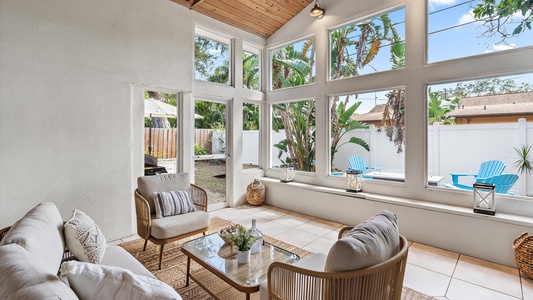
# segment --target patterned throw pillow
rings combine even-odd
[[[188,191],[172,191],[168,192],[154,192],[154,202],[155,206],[156,218],[163,218],[163,217],[187,213],[196,211],[196,208],[193,203],[191,199],[190,195]]]
[[[106,240],[103,234],[93,220],[89,216],[78,210],[74,210],[72,218],[64,223],[64,233],[67,246],[71,253],[80,261],[98,264],[102,261],[106,248]]]

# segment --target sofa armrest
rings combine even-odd
[[[137,188],[135,191],[135,203],[137,219],[137,234],[142,238],[146,240],[150,237],[151,231],[151,216],[150,207],[147,200],[143,197],[142,197]]]
[[[190,184],[190,192],[192,200],[197,209],[207,212],[208,204],[208,198],[207,191],[204,189],[194,184]]]

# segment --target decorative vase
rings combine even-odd
[[[251,251],[250,250],[244,251],[237,250],[237,259],[238,263],[245,264],[250,262]]]
[[[261,252],[263,244],[263,235],[261,231],[257,229],[256,224],[256,220],[252,218],[252,226],[250,230],[249,229],[250,233],[253,237],[259,238],[251,245],[250,251],[251,249],[251,254],[255,254]]]

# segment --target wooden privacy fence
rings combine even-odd
[[[148,153],[148,149],[151,129],[151,133],[152,155],[157,157],[159,159],[172,159],[176,158],[177,134],[177,128],[144,128],[144,153]],[[212,130],[208,129],[195,129],[195,143],[206,148],[209,154],[211,154],[211,149],[212,145],[211,140],[211,134]]]

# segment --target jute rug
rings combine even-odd
[[[161,270],[158,270],[159,254],[159,246],[153,244],[149,241],[146,251],[143,251],[144,240],[140,239],[123,243],[119,245],[130,253],[137,259],[151,272],[159,279],[173,287],[182,297],[185,300],[200,300],[215,299],[207,292],[202,288],[196,284],[195,280],[190,280],[189,286],[185,287],[187,258],[181,251],[181,244],[187,241],[201,236],[202,234],[178,241],[174,243],[165,245],[164,255]],[[229,285],[193,261],[191,261],[191,272],[195,274],[208,289],[216,294],[218,299],[223,300],[230,300],[245,299],[245,295],[234,289]],[[277,246],[288,250],[299,255],[302,259],[312,253],[310,252],[267,236],[264,236],[266,241]],[[432,300],[435,299],[404,287],[402,291],[402,300]],[[230,222],[213,216],[210,223],[209,233],[217,232],[218,230],[231,224]],[[255,293],[251,295],[251,299],[259,299],[259,293]]]

